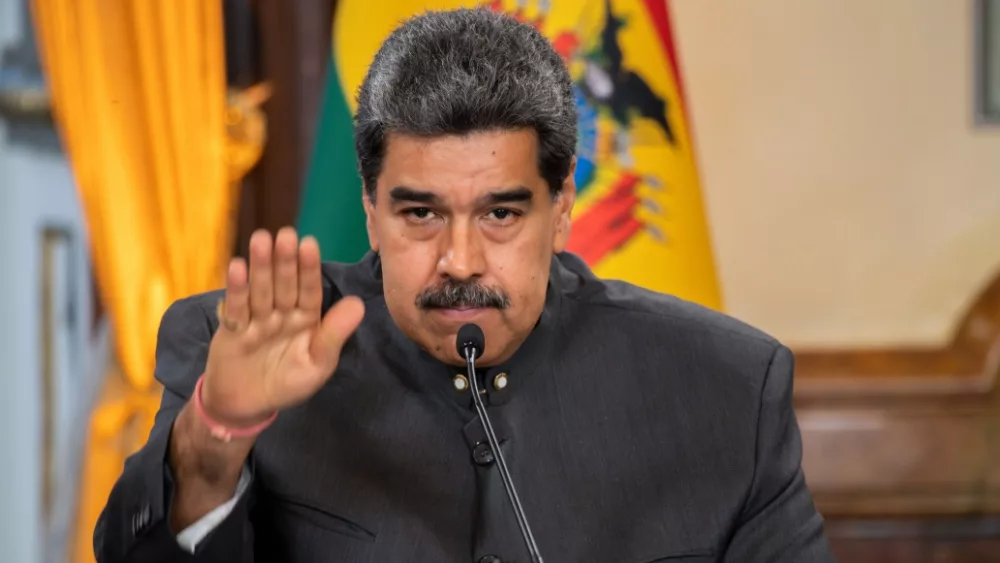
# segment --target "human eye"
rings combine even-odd
[[[486,216],[488,221],[504,226],[510,224],[517,220],[522,214],[520,211],[509,208],[496,208],[489,211]]]
[[[424,207],[412,207],[401,210],[401,214],[409,220],[415,223],[426,223],[434,219],[436,215],[430,208]]]

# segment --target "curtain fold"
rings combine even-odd
[[[268,94],[265,87],[227,93],[226,84],[221,0],[32,0],[31,8],[57,127],[72,169],[87,222],[93,265],[100,293],[113,326],[118,367],[93,414],[82,482],[76,561],[91,561],[90,532],[126,457],[145,441],[160,397],[153,376],[156,333],[162,313],[175,299],[221,287],[233,242],[240,179],[258,159],[264,142],[264,120],[258,106]]]

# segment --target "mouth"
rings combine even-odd
[[[453,308],[433,308],[431,311],[446,318],[458,320],[467,320],[475,317],[491,309],[488,308],[473,307],[457,307]]]

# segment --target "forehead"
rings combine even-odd
[[[394,133],[388,137],[380,175],[377,182],[378,199],[396,186],[405,186],[435,193],[447,201],[459,202],[465,199],[474,198],[486,191],[523,185],[534,191],[548,189],[538,170],[538,146],[536,133],[530,129],[510,131],[486,131],[467,134],[424,137]]]

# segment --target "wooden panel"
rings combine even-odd
[[[268,138],[259,164],[248,176],[244,184],[239,216],[236,255],[246,256],[250,234],[256,229],[263,228],[274,232],[283,226],[295,224],[300,200],[300,194],[313,144],[318,110],[324,91],[325,70],[332,54],[331,35],[335,0],[254,0],[253,5],[260,41],[256,48],[261,79],[272,85],[272,97],[262,106],[268,120]]]
[[[804,439],[804,469],[821,511],[828,517],[876,515],[886,516],[1000,514],[1000,387],[996,384],[1000,373],[1000,274],[980,295],[958,326],[955,337],[947,347],[931,350],[866,350],[838,352],[797,350],[796,406]]]
[[[824,514],[941,514],[992,511],[1000,513],[1000,488],[987,482],[991,466],[998,463],[995,437],[991,433],[997,418],[984,413],[906,412],[867,410],[824,410],[816,408],[801,414],[805,445],[804,463],[810,485]]]
[[[845,520],[828,522],[827,532],[838,561],[849,563],[996,563],[1000,558],[1000,521],[994,518],[978,518],[974,519],[937,519],[927,520],[901,519],[889,521],[869,520]]]
[[[823,351],[797,350],[797,396],[803,399],[818,398],[825,402],[835,398],[854,400],[864,397],[930,395],[938,398],[943,396],[970,395],[982,398],[994,391],[1000,364],[1000,272],[995,276],[961,320],[954,337],[948,345],[939,349],[899,349],[844,351]]]

